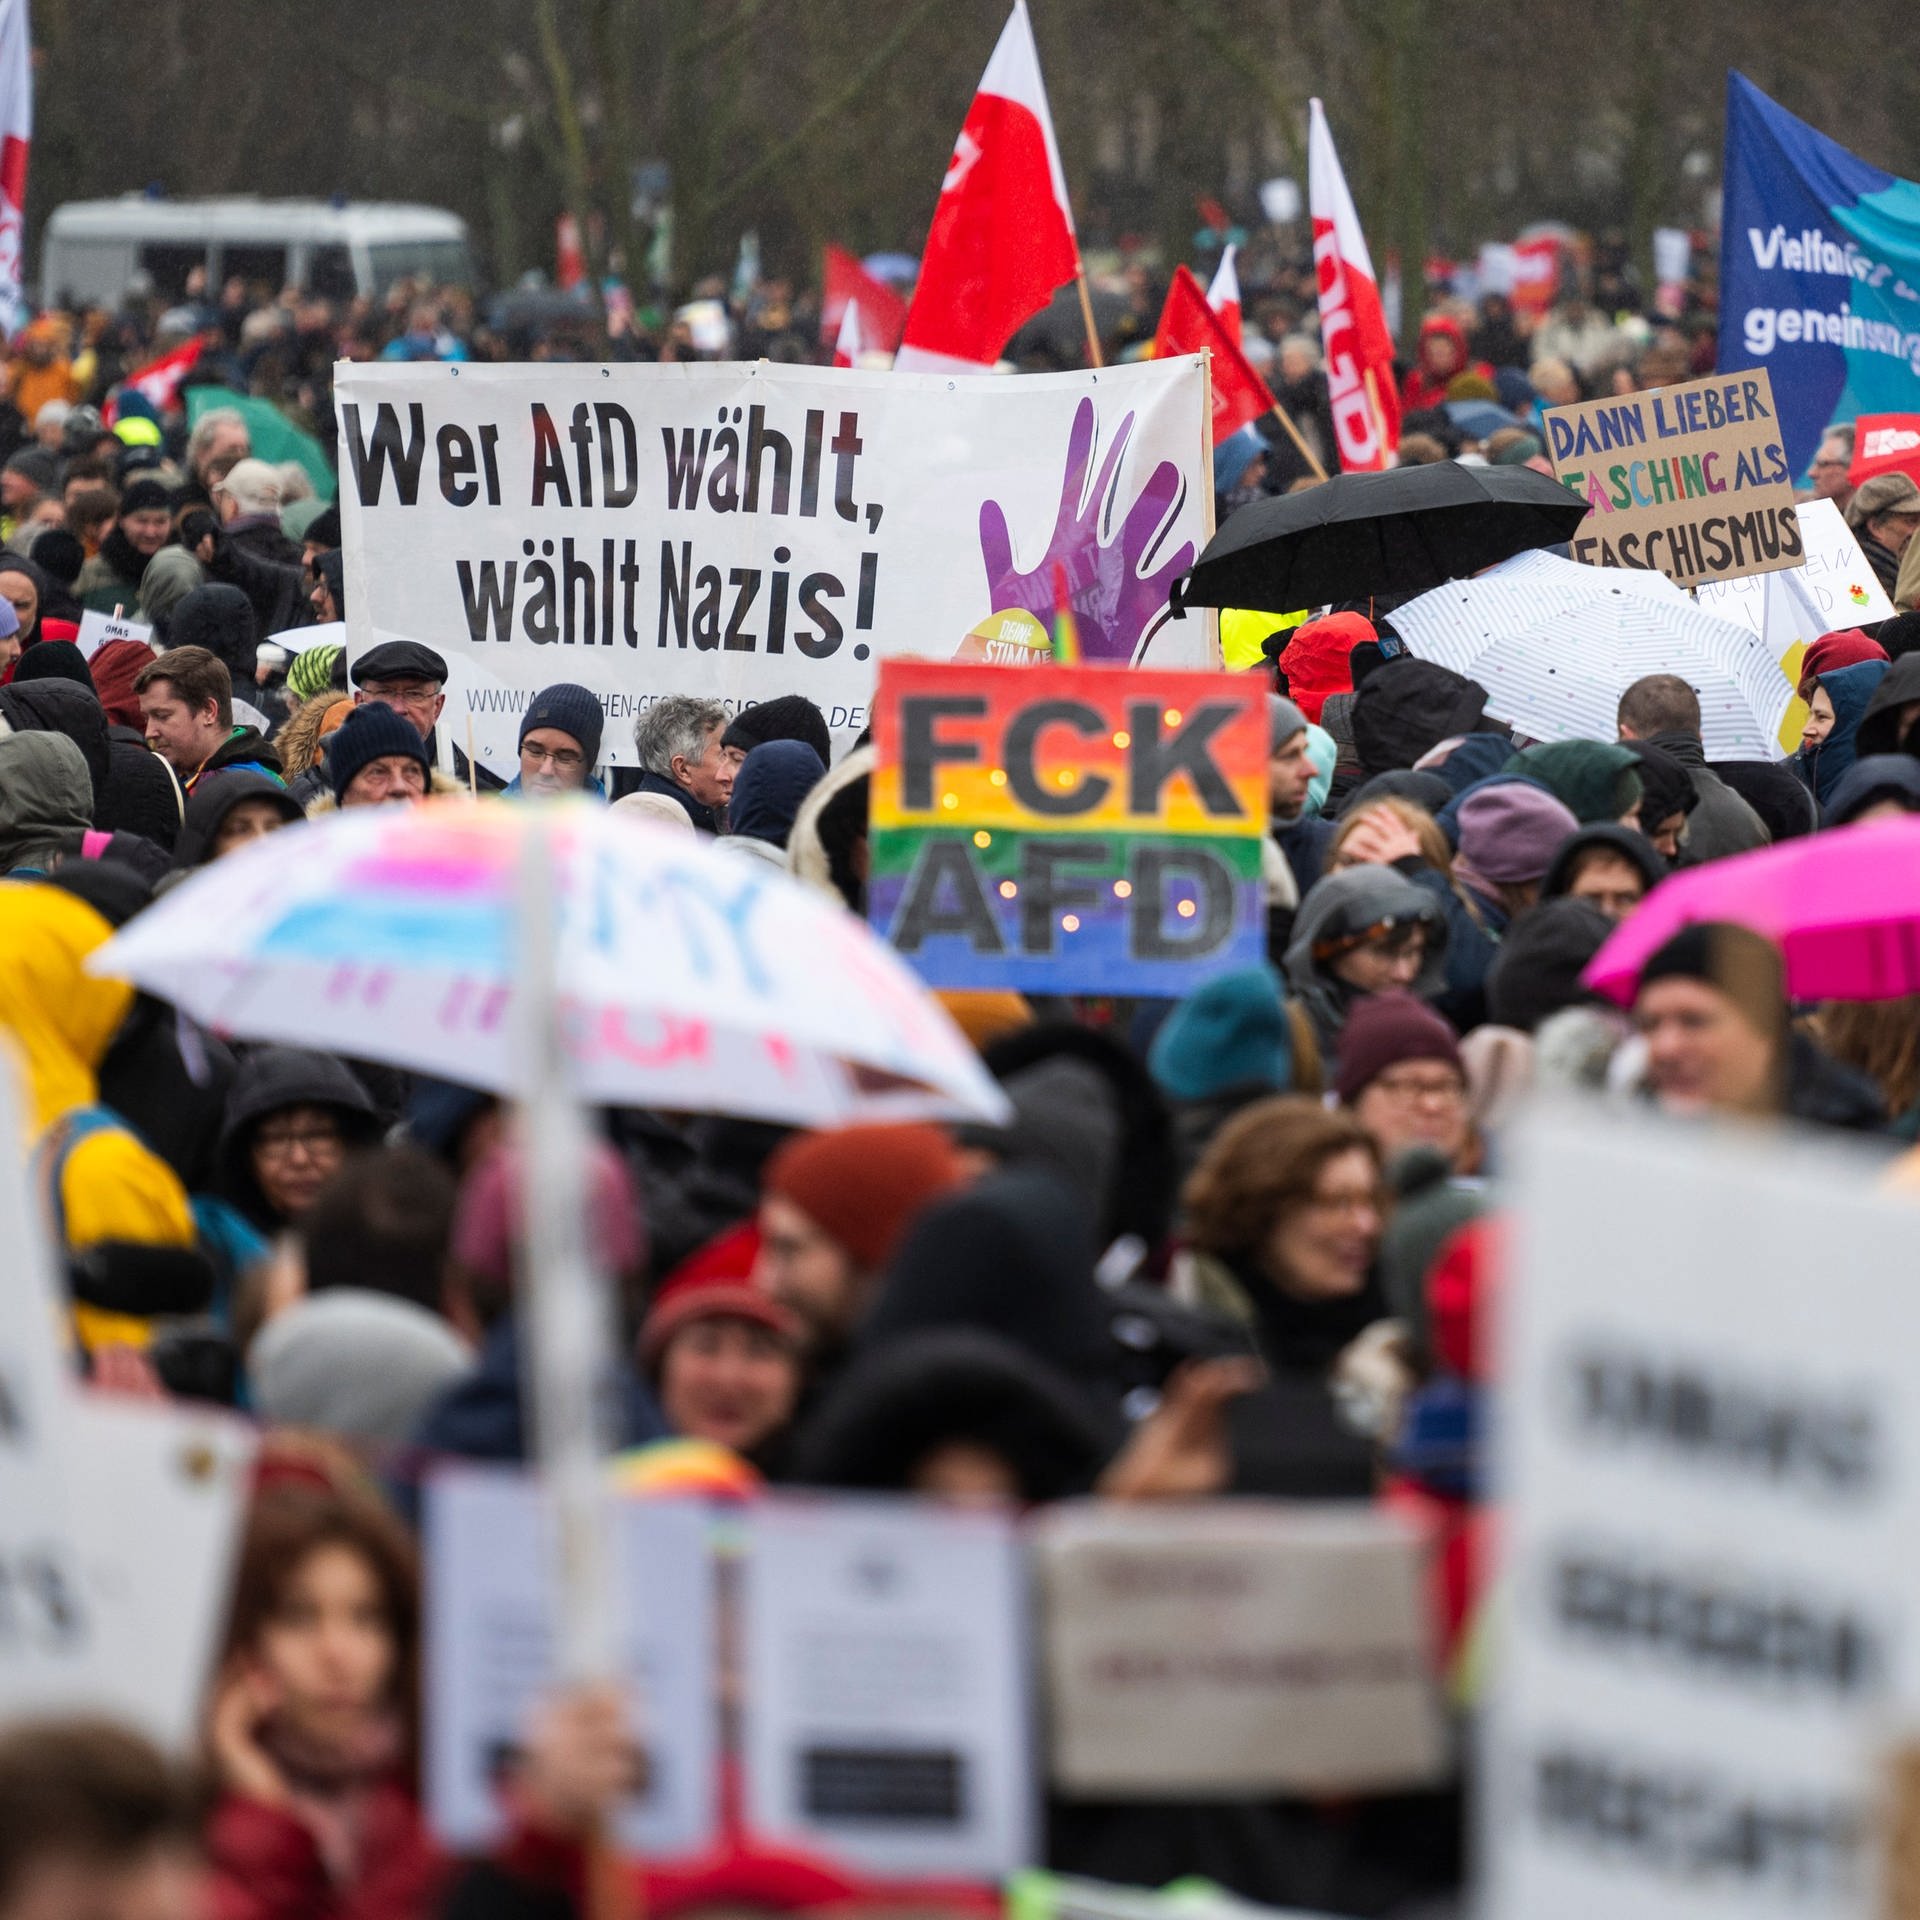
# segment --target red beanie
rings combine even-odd
[[[1354,692],[1350,654],[1356,645],[1377,641],[1378,635],[1370,621],[1356,612],[1341,612],[1303,623],[1280,653],[1277,663],[1287,682],[1288,694],[1314,724],[1320,724],[1323,702],[1332,695]]]
[[[492,1149],[469,1170],[458,1190],[450,1252],[463,1265],[504,1290],[513,1284],[518,1243],[524,1231],[522,1158],[516,1145],[504,1144]],[[591,1144],[587,1169],[589,1250],[613,1279],[639,1272],[646,1259],[646,1228],[632,1175],[617,1150],[602,1140]]]
[[[705,1319],[747,1320],[797,1343],[801,1329],[795,1317],[752,1279],[760,1248],[759,1229],[750,1222],[725,1232],[699,1248],[668,1275],[653,1300],[640,1331],[639,1348],[642,1365],[650,1371],[656,1368],[670,1340],[687,1325]]]
[[[763,1177],[763,1192],[787,1199],[844,1248],[860,1271],[876,1272],[883,1268],[917,1214],[928,1204],[962,1183],[966,1167],[953,1141],[939,1128],[924,1124],[868,1124],[800,1135],[785,1142],[768,1161]]]
[[[1409,993],[1389,992],[1364,996],[1354,1006],[1340,1035],[1335,1089],[1340,1105],[1350,1107],[1380,1075],[1406,1060],[1420,1059],[1444,1061],[1466,1076],[1455,1032],[1446,1020]]]
[[[1803,698],[1810,691],[1812,682],[1822,675],[1849,666],[1889,658],[1884,648],[1859,628],[1827,632],[1806,647],[1800,671],[1799,689]]]

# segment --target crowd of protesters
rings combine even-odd
[[[1626,1011],[1586,991],[1581,969],[1673,870],[1920,807],[1920,614],[1826,636],[1806,657],[1807,739],[1793,761],[1708,764],[1694,690],[1664,673],[1625,690],[1612,738],[1530,745],[1490,718],[1474,682],[1397,650],[1390,624],[1341,610],[1269,636],[1269,957],[1169,1004],[979,993],[942,997],[1013,1103],[1005,1129],[897,1123],[807,1133],[703,1115],[604,1111],[592,1172],[591,1236],[622,1300],[624,1445],[680,1436],[727,1449],[767,1484],[1017,1504],[1259,1495],[1394,1503],[1433,1528],[1435,1639],[1451,1671],[1484,1597],[1480,1443],[1509,1126],[1530,1089],[1576,1090],[1619,1109],[1816,1123],[1897,1151],[1920,1135],[1920,1001],[1793,1006],[1775,948],[1737,925],[1694,927],[1654,954]],[[239,1406],[267,1429],[197,1783],[112,1725],[70,1722],[0,1731],[0,1920],[421,1920],[439,1912],[569,1911],[602,1819],[633,1778],[619,1702],[589,1690],[546,1702],[511,1783],[510,1837],[484,1862],[443,1855],[418,1810],[418,1485],[438,1459],[522,1460],[520,1159],[499,1103],[481,1092],[299,1047],[230,1045],[85,964],[96,948],[194,870],[331,808],[433,805],[445,660],[421,643],[290,651],[268,636],[345,613],[339,520],[294,470],[255,459],[242,416],[143,406],[120,382],[152,353],[200,334],[204,376],[283,404],[327,440],[335,358],[570,351],[563,333],[515,342],[477,323],[462,295],[403,289],[381,310],[229,290],[180,308],[43,316],[21,338],[0,410],[0,959],[40,1192],[56,1230],[76,1367],[98,1388]],[[825,717],[806,700],[658,699],[636,724],[637,786],[610,799],[601,700],[557,683],[526,707],[506,807],[571,793],[778,868],[861,914],[871,752],[834,755]],[[1444,1791],[1384,1800],[1053,1807],[1047,1859],[1060,1868],[1147,1887],[1199,1872],[1252,1899],[1361,1914],[1429,1910],[1460,1887],[1461,1803]],[[1696,372],[1704,336],[1563,302],[1527,339],[1492,300],[1429,319],[1405,379],[1406,457],[1539,458],[1539,403]],[[1325,433],[1309,287],[1293,266],[1252,287],[1247,321],[1306,431]],[[742,302],[729,351],[819,352],[781,288]],[[1910,484],[1846,503],[1897,576],[1920,509]],[[1277,446],[1220,475],[1224,505],[1294,481]],[[154,629],[81,657],[83,609],[120,607]],[[757,1899],[725,1875],[658,1911]],[[669,329],[628,328],[625,351],[680,351]],[[1469,436],[1448,399],[1508,416]],[[1143,282],[1128,310],[1150,336],[1153,293]]]

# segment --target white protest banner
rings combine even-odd
[[[1884,1164],[1802,1137],[1538,1111],[1516,1132],[1518,1239],[1506,1284],[1497,1420],[1501,1569],[1481,1796],[1486,1920],[1751,1920],[1757,1913],[1857,1920],[1888,1911],[1875,1892],[1876,1817],[1892,1748],[1915,1728],[1916,1555],[1920,1544],[1920,1293],[1913,1285],[1914,1206],[1875,1190]]]
[[[1026,1589],[1016,1535],[1007,1515],[877,1499],[765,1502],[751,1513],[742,1595],[741,1649],[746,1702],[745,1774],[748,1817],[753,1829],[882,1876],[998,1880],[1034,1858],[1036,1818],[1026,1666]]]
[[[553,1555],[538,1482],[520,1470],[449,1467],[429,1479],[425,1502],[425,1775],[430,1819],[442,1842],[459,1849],[480,1847],[501,1831],[501,1776],[525,1735],[527,1715],[555,1678]],[[620,1629],[636,1732],[648,1760],[648,1788],[620,1812],[616,1828],[623,1846],[657,1857],[689,1856],[712,1842],[718,1819],[716,1596],[706,1508],[692,1502],[623,1499],[609,1492],[609,1539],[630,1610]]]
[[[88,609],[82,614],[75,641],[83,657],[90,660],[103,645],[116,640],[131,640],[152,645],[152,626],[94,609]]]
[[[654,697],[699,693],[738,707],[796,692],[814,700],[843,744],[863,730],[879,659],[977,657],[1011,625],[1043,644],[1064,582],[1084,659],[1180,668],[1215,665],[1210,622],[1169,619],[1167,589],[1205,544],[1211,510],[1205,369],[1193,356],[1094,372],[990,380],[750,363],[594,366],[340,365],[337,374],[349,651],[355,658],[382,639],[415,639],[442,653],[451,667],[444,727],[463,746],[469,714],[481,762],[502,775],[516,771],[517,716],[534,690],[563,680],[588,685],[606,704],[605,758],[633,766],[632,723]]]
[[[1447,1734],[1438,1694],[1426,1588],[1427,1540],[1416,1526],[1376,1507],[1310,1507],[1233,1500],[1187,1508],[1073,1504],[1046,1509],[1031,1536],[1042,1603],[1052,1783],[1069,1796],[1154,1799],[1375,1792],[1433,1784],[1448,1772]]]
[[[86,1626],[78,1601],[78,1575],[64,1519],[69,1510],[65,1479],[71,1460],[72,1390],[61,1348],[62,1307],[40,1209],[30,1191],[15,1074],[0,1060],[0,1246],[8,1250],[0,1262],[0,1715],[19,1710],[66,1663],[78,1657]]]
[[[1697,605],[1719,616],[1745,625],[1755,633],[1765,632],[1764,589],[1771,580],[1780,579],[1798,584],[1821,624],[1815,634],[1889,619],[1896,611],[1839,510],[1830,499],[1809,499],[1796,504],[1804,556],[1800,565],[1774,573],[1700,582],[1695,591]]]

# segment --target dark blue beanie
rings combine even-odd
[[[558,683],[535,694],[524,715],[519,730],[519,743],[523,743],[529,730],[548,728],[563,732],[579,742],[589,771],[598,764],[605,713],[600,698],[585,687],[569,683]]]
[[[755,747],[747,754],[735,779],[727,813],[730,834],[759,840],[784,848],[800,806],[813,787],[825,776],[825,765],[813,747],[802,741],[784,738]]]
[[[326,767],[336,801],[340,801],[354,776],[371,761],[390,756],[407,756],[416,759],[431,779],[431,764],[425,744],[411,723],[394,708],[371,701],[356,707],[344,722],[325,742]]]

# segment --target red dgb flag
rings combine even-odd
[[[858,312],[854,324],[861,350],[893,352],[899,345],[907,316],[907,303],[896,291],[868,273],[857,259],[839,246],[826,246],[821,331],[822,344],[839,345],[850,308]]]
[[[1399,436],[1399,413],[1391,344],[1367,245],[1342,173],[1320,100],[1310,101],[1309,196],[1324,353],[1341,468],[1346,471],[1376,471],[1388,466]]]
[[[1019,326],[1047,305],[1056,289],[1077,275],[1078,257],[1068,197],[1025,2],[1016,1],[961,129],[941,190],[896,365],[899,370],[976,371],[991,368]]]
[[[1236,345],[1243,345],[1242,305],[1236,266],[1237,247],[1230,243],[1225,247],[1207,294],[1207,305],[1219,316],[1228,335]]]
[[[1155,358],[1211,350],[1212,436],[1216,445],[1275,407],[1274,397],[1228,332],[1222,315],[1213,309],[1190,270],[1184,264],[1176,269],[1155,337]]]
[[[1855,451],[1848,475],[1849,483],[1856,488],[1875,475],[1899,471],[1911,476],[1920,475],[1920,413],[1882,413],[1858,415],[1855,425]]]

